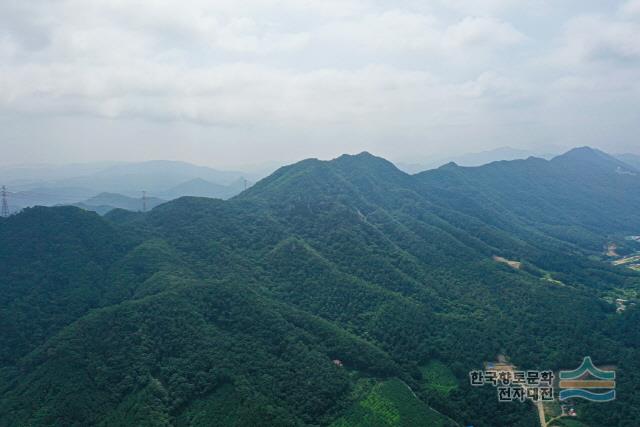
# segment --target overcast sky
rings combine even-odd
[[[640,1],[582,0],[399,0],[393,1],[351,0],[1,0],[0,5],[0,163],[67,162],[109,160],[178,159],[216,167],[277,161],[288,162],[307,157],[331,158],[341,153],[367,150],[394,160],[417,162],[432,157],[509,146],[544,152],[588,144],[613,152],[640,151]]]

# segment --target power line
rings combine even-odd
[[[0,215],[1,217],[5,217],[5,218],[9,216],[9,210],[7,198],[7,191],[5,186],[3,185],[1,190],[2,204]]]

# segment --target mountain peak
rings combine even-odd
[[[445,169],[458,168],[459,166],[456,162],[452,161],[449,162],[439,167],[438,169]]]
[[[197,178],[194,178],[185,182],[186,185],[186,183],[197,184],[211,184],[211,182],[199,177],[195,177]]]
[[[378,157],[374,155],[367,151],[363,151],[357,154],[344,154],[339,157],[351,157],[364,159],[369,158],[374,158]]]
[[[358,154],[344,154],[334,159],[327,161],[315,159],[307,159],[279,169],[268,177],[263,179],[237,197],[240,198],[255,198],[268,199],[280,203],[292,199],[299,200],[317,197],[335,197],[339,194],[348,194],[353,195],[360,188],[372,188],[379,185],[385,188],[390,185],[404,185],[409,176],[387,160],[365,151]]]
[[[553,162],[575,162],[602,163],[610,163],[621,164],[623,163],[608,154],[595,148],[585,146],[572,149],[563,154],[552,159]]]
[[[586,167],[593,171],[598,170],[607,173],[616,173],[626,175],[636,175],[637,171],[633,167],[614,157],[600,150],[585,146],[581,147],[575,148],[551,160],[551,162],[564,168],[582,169]]]
[[[401,172],[393,163],[381,157],[376,156],[366,151],[354,155],[344,154],[330,162],[332,164],[339,166],[339,167],[346,166],[352,169],[360,169],[365,168],[369,171],[376,170],[385,170],[397,172]]]
[[[577,147],[570,150],[558,157],[567,156],[600,156],[605,155],[603,156],[608,156],[607,154],[597,149],[587,146],[583,146],[581,147]]]
[[[330,162],[346,162],[344,161],[353,162],[367,162],[379,160],[387,161],[384,159],[376,156],[367,151],[363,151],[357,154],[343,154],[336,158]]]

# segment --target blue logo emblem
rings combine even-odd
[[[609,370],[603,370],[595,367],[590,357],[585,357],[582,363],[577,369],[570,371],[560,371],[560,387],[559,400],[562,401],[572,398],[581,398],[596,402],[606,402],[614,400],[616,396],[615,385],[615,371]]]

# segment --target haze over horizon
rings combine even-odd
[[[463,1],[396,2],[391,6],[373,0],[313,1],[273,0],[243,2],[191,0],[179,3],[138,0],[88,2],[68,0],[53,2],[3,2],[0,6],[0,164],[95,162],[106,161],[178,160],[219,168],[274,162],[289,163],[308,157],[329,158],[365,150],[394,161],[421,163],[431,159],[481,152],[505,146],[541,153],[558,153],[576,146],[592,146],[611,153],[636,152],[640,123],[640,1],[570,1],[557,4],[542,1],[486,0],[470,5]]]

